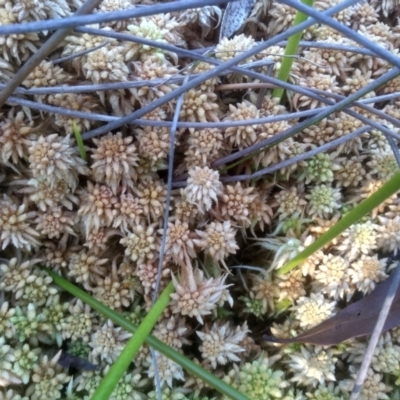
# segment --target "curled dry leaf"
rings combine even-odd
[[[225,37],[228,38],[234,34],[242,25],[246,19],[250,12],[256,1],[257,0],[241,0],[234,2],[230,2],[227,6],[222,20],[220,34],[220,40]]]
[[[87,360],[81,357],[73,355],[66,353],[63,352],[60,357],[58,361],[58,364],[67,369],[70,367],[77,369],[89,371],[93,371],[99,369],[99,366],[93,364]]]
[[[393,273],[389,278],[383,282],[377,285],[376,289],[367,296],[345,308],[329,319],[301,334],[293,338],[281,339],[266,335],[262,337],[267,341],[286,344],[291,343],[308,343],[318,345],[335,345],[351,338],[368,335],[372,334],[387,293],[393,279]],[[392,305],[382,331],[383,332],[400,325],[400,286],[396,292]]]

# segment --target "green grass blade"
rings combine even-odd
[[[286,46],[284,55],[281,66],[279,70],[277,78],[285,82],[288,80],[294,59],[293,57],[297,55],[299,43],[302,37],[303,31],[301,31],[289,37],[288,42]],[[302,12],[298,11],[296,14],[293,24],[293,27],[298,25],[303,22],[307,20],[308,16]],[[275,97],[281,99],[284,92],[284,88],[277,88],[273,90],[272,97]],[[303,3],[311,7],[313,4],[314,0],[302,0],[302,4]]]
[[[86,161],[87,161],[87,156],[85,148],[80,131],[79,131],[75,122],[73,122],[73,129],[76,140],[81,158]]]
[[[285,274],[291,271],[298,265],[306,260],[310,256],[331,241],[345,230],[355,223],[361,218],[371,212],[374,208],[378,206],[395,193],[400,190],[400,172],[395,175],[378,190],[341,218],[337,223],[294,258],[278,270],[278,274]]]
[[[221,393],[234,400],[249,400],[249,398],[222,381],[212,374],[178,352],[153,336],[148,335],[145,341],[148,345],[153,347],[157,351],[180,365],[191,374],[199,378]],[[87,304],[101,314],[126,330],[132,333],[136,333],[137,327],[118,313],[103,304],[78,287],[47,268],[43,268],[52,278],[55,283],[74,296]]]
[[[111,367],[94,394],[91,400],[107,400],[115,388],[118,382],[122,377],[124,373],[128,368],[138,351],[157,322],[162,313],[167,306],[170,300],[170,294],[175,290],[172,281],[171,281],[159,297],[142,322],[138,327],[135,333],[129,341],[120,355]]]

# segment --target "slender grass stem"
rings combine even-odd
[[[250,400],[246,396],[240,393],[229,385],[219,379],[213,374],[204,369],[174,349],[168,346],[153,336],[147,335],[145,342],[159,352],[180,365],[190,373],[207,383],[211,387],[228,397],[235,400]],[[91,307],[102,315],[129,332],[136,333],[137,327],[118,313],[108,307],[84,291],[54,272],[46,268],[42,267],[52,278],[54,282],[65,290]]]
[[[174,287],[171,281],[164,290],[145,317],[130,340],[128,342],[116,361],[112,364],[108,372],[101,382],[94,394],[91,400],[107,400],[126,371],[136,355],[138,351],[143,344],[170,301],[170,294],[174,292]]]
[[[397,173],[387,182],[383,186],[353,209],[343,216],[337,223],[294,258],[277,271],[280,274],[284,274],[288,273],[318,250],[327,244],[360,219],[366,215],[390,197],[400,190],[400,173]]]
[[[77,143],[80,155],[83,160],[87,161],[87,156],[84,144],[82,139],[81,134],[77,127],[75,121],[73,124],[73,129],[74,133]]]
[[[288,80],[291,70],[294,58],[289,56],[297,55],[299,45],[303,32],[301,31],[291,36],[288,41],[284,54],[286,57],[283,58],[280,69],[279,69],[277,78],[282,81],[286,82]],[[307,20],[308,15],[300,11],[297,11],[293,24],[293,26],[296,26],[303,22]],[[273,90],[272,97],[277,98],[281,100],[284,92],[284,88],[277,88]],[[302,0],[303,3],[309,6],[313,5],[314,0]]]

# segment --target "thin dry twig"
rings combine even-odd
[[[93,130],[86,133],[85,139],[97,136],[118,128],[133,121],[172,100],[191,89],[197,86],[203,82],[215,76],[217,76],[225,69],[235,67],[235,65],[242,61],[283,40],[292,35],[305,29],[314,24],[314,20],[310,19],[286,31],[285,31],[245,52],[225,62],[221,63],[213,69],[204,73],[199,77],[192,80],[179,88],[173,90],[162,97],[126,116],[117,121],[108,124],[99,128]],[[342,3],[325,11],[323,15],[330,16],[342,10],[355,3],[358,0],[347,0]],[[381,57],[385,59],[387,57]]]
[[[358,373],[350,399],[351,400],[357,400],[360,394],[370,366],[373,355],[381,334],[384,325],[387,318],[394,299],[395,295],[400,283],[400,262],[399,262],[396,269],[393,273],[394,275],[393,280],[388,291],[372,335],[371,336],[362,364]]]
[[[175,142],[176,132],[179,116],[180,111],[183,103],[184,95],[183,93],[178,99],[175,110],[173,118],[173,124],[170,131],[170,146],[168,166],[167,191],[167,196],[166,200],[164,217],[163,228],[162,241],[160,251],[156,284],[152,300],[154,305],[157,298],[158,291],[161,279],[162,271],[162,265],[164,260],[165,246],[166,242],[168,225],[171,196],[173,175],[173,167],[175,146]],[[186,78],[187,81],[189,79],[189,75]],[[186,84],[185,80],[183,84]]]
[[[193,55],[193,51],[182,50],[174,46],[145,39],[127,34],[123,34],[116,32],[105,31],[100,29],[84,28],[79,28],[79,31],[86,32],[86,33],[102,35],[122,40],[132,41],[156,47],[170,51],[184,54],[190,57],[195,58],[215,65],[219,65],[222,63],[215,59],[206,57],[203,55]],[[274,84],[285,89],[294,91],[328,104],[333,104],[325,101],[324,98],[313,93],[314,89],[310,88],[304,88],[300,86],[290,84],[268,76],[251,71],[247,71],[237,67],[232,67],[229,71],[240,72],[256,79]],[[92,131],[87,133],[83,137],[84,140],[93,136]],[[368,111],[374,112],[372,108]],[[356,114],[352,115],[357,118]],[[343,112],[347,112],[346,108]],[[208,79],[208,76],[204,79]],[[325,91],[323,95],[326,95]]]
[[[148,80],[138,80],[123,82],[117,82],[97,84],[91,84],[69,85],[46,87],[37,87],[30,89],[19,87],[15,90],[14,94],[31,95],[41,95],[65,93],[83,93],[100,91],[111,90],[125,89],[145,87],[155,87],[167,83],[182,83],[186,76],[179,75],[167,80],[164,78]],[[272,60],[265,59],[240,66],[244,69],[256,68],[273,64]],[[67,57],[53,61],[58,63],[67,59],[73,58],[78,55],[82,55],[95,50],[105,45],[106,43],[102,44],[80,53],[76,53]],[[223,76],[231,72],[229,71],[223,71],[219,76]],[[194,74],[189,77],[192,79],[202,74]],[[0,83],[0,89],[7,85]]]
[[[360,47],[345,45],[333,42],[315,42],[303,40],[299,42],[299,47],[306,48],[304,47],[313,48],[318,48],[336,50],[344,52],[349,52],[361,54],[369,56],[376,56],[375,53],[367,49]],[[211,50],[215,49],[215,46],[206,47],[197,49],[190,50],[195,52],[202,52],[205,50]],[[275,45],[282,47],[286,47],[288,40],[283,40]],[[274,56],[278,56],[275,53]]]
[[[351,95],[329,107],[327,107],[320,113],[276,135],[272,138],[266,139],[244,149],[215,161],[212,165],[214,168],[240,158],[269,145],[280,142],[314,124],[333,113],[340,111],[352,104],[357,100],[384,83],[400,74],[400,72],[396,67],[382,76]],[[348,114],[357,118],[368,125],[372,126],[393,137],[400,140],[400,135],[394,133],[380,124],[368,119],[361,115],[350,110],[343,110]],[[332,100],[324,99],[325,103],[332,104]]]
[[[279,0],[279,2],[289,6],[306,14],[318,22],[329,26],[342,34],[348,38],[363,46],[371,51],[376,55],[400,69],[400,57],[395,56],[388,50],[378,44],[375,43],[351,29],[335,20],[325,13],[321,13],[314,8],[305,5],[299,1],[289,0]]]
[[[254,179],[277,171],[290,166],[301,161],[305,160],[332,149],[358,136],[371,130],[373,128],[364,126],[351,133],[334,140],[309,151],[275,164],[251,174],[238,175],[234,176],[220,177],[220,180],[224,182],[234,182]],[[186,181],[178,180],[173,183],[173,187],[182,187],[186,186]],[[183,179],[180,177],[176,179]]]
[[[396,142],[394,140],[391,136],[387,135],[385,135],[385,136],[388,141],[398,165],[400,165],[400,154],[399,149]]]
[[[279,86],[269,83],[247,82],[246,83],[242,83],[224,84],[218,85],[215,87],[215,91],[233,90],[254,89],[260,88],[264,89],[275,88]]]
[[[317,114],[323,108],[319,108],[312,110],[307,110],[294,113],[277,115],[240,121],[206,122],[178,122],[178,128],[196,128],[200,129],[209,128],[218,128],[223,129],[235,126],[242,126],[274,122],[278,121],[295,119]],[[120,118],[108,115],[85,112],[44,104],[12,96],[6,101],[10,104],[13,104],[25,106],[42,111],[52,113],[78,118],[101,121],[114,121]],[[139,119],[134,121],[135,124],[145,126],[171,127],[173,123],[172,121],[158,121]]]
[[[278,87],[278,85],[267,83],[251,82],[249,83],[242,83],[228,84],[220,85],[216,86],[215,91],[230,90],[240,89],[259,88],[273,88]],[[355,102],[352,104],[361,108],[371,113],[376,115],[381,118],[386,120],[396,126],[400,128],[400,120],[389,115],[380,110],[373,107],[368,106],[361,101]],[[312,88],[310,90],[321,95],[333,98],[337,100],[341,100],[345,98],[345,96],[334,93]],[[353,116],[360,120],[362,119],[358,117],[361,115],[357,113],[357,117],[355,113]],[[343,110],[346,112],[348,110]]]
[[[297,92],[320,101],[327,104],[333,104],[332,102],[328,102],[322,97],[315,94],[316,92],[320,93],[324,96],[329,95],[327,96],[335,97],[327,92],[318,91],[315,89],[302,87],[297,85],[293,85],[286,82],[283,82],[275,78],[271,77],[251,71],[246,71],[239,67],[233,67],[229,69],[235,72],[239,72],[259,80],[276,85],[283,88]],[[106,36],[127,40],[137,41],[146,45],[150,45],[174,52],[175,50],[182,51],[174,46],[159,43],[146,39],[136,37],[133,39],[129,35],[112,32],[114,33],[109,34],[108,31],[96,30],[92,30],[92,28],[83,28],[83,31],[90,33],[101,35],[103,31]],[[206,57],[202,54],[198,59],[215,65],[219,65],[222,63],[215,59]],[[184,50],[185,54],[193,58],[193,51]],[[367,111],[374,113],[378,113],[379,111],[373,108],[368,108]],[[87,132],[83,137],[85,139],[91,137],[91,132]],[[357,113],[350,114],[350,111],[349,114],[356,118],[360,119]],[[354,104],[362,108],[364,107],[358,102],[354,102]],[[346,109],[342,110],[347,113]],[[387,131],[386,134],[390,134]]]
[[[178,128],[195,128],[199,129],[212,128],[225,129],[230,127],[254,125],[297,119],[315,115],[324,110],[325,106],[311,110],[307,110],[291,113],[269,116],[256,119],[252,119],[236,121],[208,122],[178,122]],[[86,119],[98,121],[115,121],[120,118],[109,115],[85,112],[58,107],[23,99],[12,96],[6,101],[10,104],[25,106],[41,111],[69,116],[70,117]],[[134,124],[145,126],[172,127],[173,121],[155,121],[142,119],[138,119],[133,122]],[[362,100],[353,104],[357,105],[366,104],[372,102],[385,100],[388,98],[400,97],[400,93],[386,95]],[[373,109],[381,118],[386,119],[391,122],[392,117],[379,110]],[[396,118],[393,122],[399,126],[400,122]],[[391,133],[397,138],[397,133]]]
[[[343,45],[338,43],[322,42],[300,41],[299,47],[320,48],[324,49],[337,50],[343,52],[349,52],[356,53],[369,56],[376,56],[374,52],[364,48],[346,45]],[[278,44],[280,46],[286,46],[288,41],[283,41]]]
[[[112,32],[104,30],[91,28],[80,28],[75,31],[117,39],[135,42],[142,44],[155,47],[184,56],[211,64],[216,66],[220,66],[224,63],[218,59],[207,57],[194,51],[184,50],[172,45],[158,42],[127,34],[116,32]],[[288,90],[292,90],[321,101],[323,101],[321,97],[317,95],[313,95],[309,89],[287,83],[254,71],[235,66],[218,70],[214,69],[200,75],[197,75],[195,79],[202,76],[204,80],[209,79],[214,76],[220,76],[226,73],[233,72],[242,74],[265,82],[269,82],[281,86]],[[158,100],[162,106],[167,101],[165,96]],[[267,42],[263,42],[265,47],[265,43],[271,43],[272,38]],[[154,104],[152,102],[148,107]],[[88,134],[93,135],[89,131]],[[99,133],[95,133],[96,137]],[[172,99],[178,96],[173,96]]]
[[[139,43],[145,45],[160,48],[160,49],[175,53],[184,57],[187,57],[208,63],[216,66],[221,64],[222,62],[214,58],[210,58],[193,50],[185,50],[169,44],[162,43],[128,34],[116,32],[112,32],[100,29],[90,28],[78,28],[76,31],[90,34]],[[255,79],[259,79],[264,82],[279,85],[285,89],[296,91],[296,85],[289,86],[290,84],[271,77],[265,77],[265,75],[249,70],[247,71],[243,69],[249,65],[251,65],[255,68],[255,64],[246,64],[248,65],[234,66],[226,70],[225,73],[234,72],[246,75]],[[299,93],[312,97],[310,94],[311,88],[298,87],[298,93]],[[349,47],[355,51],[358,49],[363,54],[362,50],[367,51],[368,55],[375,56],[374,52],[360,48],[354,47]],[[206,79],[212,77],[207,75]],[[224,72],[218,75],[223,76]],[[327,48],[332,48],[328,44]],[[203,52],[204,52],[204,49],[199,49]],[[305,42],[308,43],[315,43],[313,42]]]
[[[261,109],[262,103],[264,98],[267,91],[267,90],[268,89],[264,88],[260,90],[259,91],[256,101],[256,107],[257,109]],[[265,75],[272,75],[273,71],[273,65],[270,65],[266,68]]]
[[[74,16],[35,22],[31,22],[16,24],[5,25],[0,27],[0,35],[20,34],[25,33],[59,29],[72,28],[80,26],[116,21],[167,13],[211,5],[223,4],[228,2],[239,1],[237,0],[183,0],[181,1],[174,1],[166,3],[162,3],[154,5],[104,13],[93,14],[84,16]]]
[[[157,396],[157,400],[162,400],[161,382],[160,381],[159,371],[157,361],[156,353],[153,347],[150,346],[150,350],[152,361],[154,368],[154,377]]]
[[[366,127],[364,126],[349,134],[334,140],[308,152],[306,152],[283,162],[275,165],[258,171],[252,174],[251,175],[250,179],[255,179],[267,174],[289,166],[297,162],[305,160],[314,156],[318,154],[332,149],[362,134],[371,130],[371,127]]]
[[[95,51],[103,47],[108,45],[111,41],[107,40],[106,41],[96,46],[86,50],[69,55],[65,57],[60,58],[51,60],[54,65],[57,64],[85,55]],[[54,93],[58,93],[60,92],[56,92]]]
[[[162,275],[162,268],[164,259],[167,236],[169,215],[172,188],[173,170],[175,147],[175,140],[178,120],[180,111],[183,103],[184,95],[182,94],[178,99],[173,118],[170,134],[170,145],[168,167],[167,190],[163,227],[163,231],[158,263],[156,282],[152,300],[153,305],[156,302]],[[151,347],[152,360],[155,372],[156,388],[158,399],[162,398],[161,388],[156,355],[153,349]],[[187,81],[189,78],[189,74],[186,79]]]
[[[52,52],[63,39],[72,32],[72,28],[62,28],[53,34],[29,59],[19,70],[12,79],[0,93],[0,109],[4,104],[8,98],[24,80],[34,68],[36,68],[45,57]],[[81,15],[89,13],[101,3],[101,0],[87,0],[74,14],[78,19]]]

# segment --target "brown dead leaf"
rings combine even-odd
[[[241,0],[229,3],[227,6],[222,20],[220,34],[220,40],[225,37],[228,38],[230,37],[242,26],[254,5],[257,0]]]
[[[335,345],[351,338],[368,335],[371,335],[375,326],[388,290],[391,284],[393,273],[388,279],[377,285],[374,291],[361,300],[354,303],[339,312],[331,318],[301,334],[294,338],[281,339],[266,335],[263,336],[265,340],[277,343],[308,343],[318,345]],[[392,306],[383,328],[383,332],[400,325],[400,288],[397,289]]]

